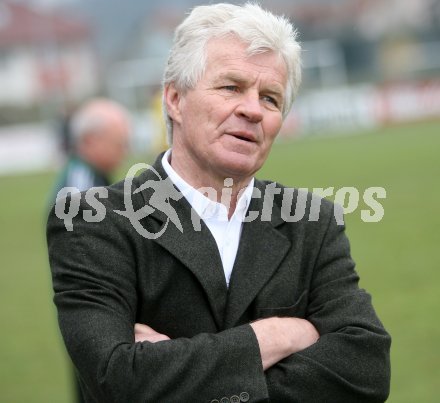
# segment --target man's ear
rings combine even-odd
[[[164,99],[167,107],[167,111],[172,120],[177,123],[181,123],[181,92],[175,87],[174,83],[170,83],[165,86],[164,91]]]

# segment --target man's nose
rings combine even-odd
[[[263,119],[263,115],[262,106],[260,102],[260,98],[258,93],[249,92],[247,93],[243,93],[241,99],[240,97],[240,102],[236,109],[236,114],[241,117],[243,117],[253,123],[259,123]]]

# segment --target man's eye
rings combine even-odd
[[[270,96],[262,96],[262,98],[263,100],[272,104],[277,107],[278,107],[278,103],[276,99]]]
[[[222,89],[224,89],[228,91],[234,92],[238,91],[238,86],[232,85],[226,85],[228,86],[223,86]]]

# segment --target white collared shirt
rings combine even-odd
[[[228,210],[225,205],[214,201],[210,199],[187,183],[171,166],[169,162],[171,153],[171,149],[167,150],[162,159],[162,163],[163,167],[170,179],[188,201],[195,212],[201,217],[215,239],[221,259],[225,275],[226,283],[229,287],[230,278],[237,253],[244,219],[250,203],[252,196],[254,184],[254,177],[250,182],[241,195],[238,201],[232,217],[228,221]],[[223,190],[226,198],[228,186],[225,186]]]

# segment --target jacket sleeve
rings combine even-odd
[[[272,402],[339,402],[384,402],[389,395],[390,371],[389,353],[390,345],[390,338],[377,317],[371,303],[371,298],[366,292],[358,287],[358,277],[354,269],[354,263],[350,256],[350,249],[344,226],[336,224],[330,204],[326,202],[328,224],[314,262],[310,262],[313,272],[310,289],[306,319],[313,323],[320,335],[319,341],[310,347],[285,359],[266,371],[267,384]]]
[[[73,220],[73,231],[67,231],[62,220],[57,217],[53,208],[50,214],[47,231],[49,258],[53,277],[54,299],[58,312],[58,319],[63,338],[70,356],[77,370],[89,402],[209,402],[216,399],[220,401],[223,397],[240,396],[251,401],[267,401],[268,394],[256,337],[250,325],[244,325],[215,334],[200,334],[192,338],[181,338],[155,343],[135,343],[134,332],[137,298],[136,265],[135,248],[126,227],[129,222],[108,210],[103,222],[86,222],[82,217],[85,206],[81,205],[78,214]]]

